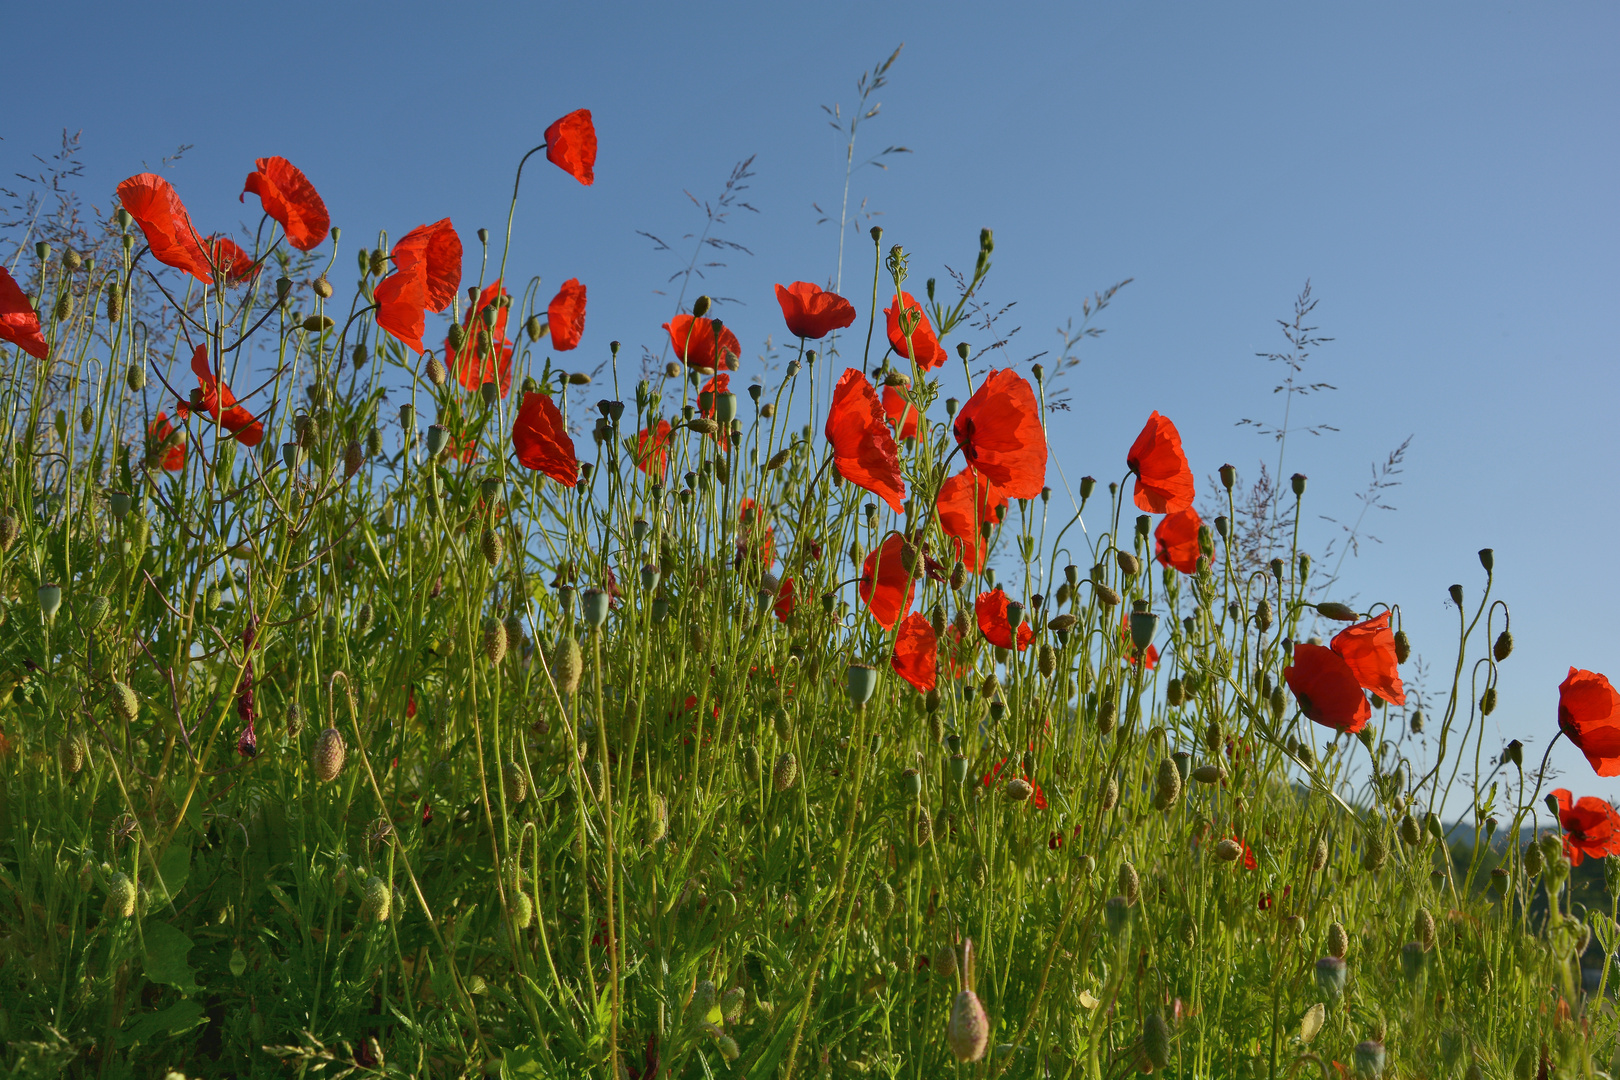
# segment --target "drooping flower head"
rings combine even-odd
[[[1572,803],[1572,794],[1568,789],[1560,788],[1552,791],[1559,808],[1559,822],[1564,834],[1563,841],[1565,852],[1572,866],[1579,866],[1586,857],[1601,858],[1610,855],[1620,855],[1620,815],[1610,803],[1600,798],[1587,795]]]
[[[1360,731],[1371,717],[1371,707],[1349,663],[1331,648],[1299,642],[1295,646],[1292,666],[1285,670],[1285,679],[1305,716],[1313,721],[1343,733],[1354,734]]]
[[[396,269],[375,286],[374,296],[379,308],[376,317],[377,325],[420,354],[424,351],[422,340],[425,329],[424,312],[440,312],[450,305],[461,281],[462,246],[449,218],[445,218],[431,225],[418,226],[399,240],[390,254]]]
[[[1386,611],[1371,619],[1346,628],[1332,639],[1331,648],[1346,661],[1361,687],[1396,705],[1404,705],[1406,700],[1403,685],[1399,675],[1394,635],[1389,626],[1390,613]]]
[[[1048,450],[1035,395],[1028,382],[1011,369],[993,370],[958,413],[954,426],[955,438],[969,464],[995,484],[999,491],[1010,498],[1029,499],[1037,497],[1043,489]]]
[[[597,154],[597,136],[589,109],[580,109],[569,113],[553,122],[545,131],[546,156],[549,161],[561,168],[587,187],[594,183],[594,165]]]
[[[548,323],[554,348],[559,351],[568,351],[577,347],[584,331],[586,311],[587,290],[576,277],[565,282],[548,306]]]
[[[541,472],[566,487],[576,487],[579,476],[579,467],[573,444],[560,411],[548,395],[536,392],[525,393],[513,425],[512,440],[519,464],[529,469]]]
[[[714,320],[683,313],[662,326],[669,334],[674,353],[687,366],[705,373],[712,372],[719,368],[735,369],[740,353],[740,344],[729,328],[722,327],[717,345]]]
[[[0,339],[14,344],[37,359],[45,360],[50,348],[42,336],[40,320],[24,292],[4,266],[0,266]]]
[[[909,360],[914,360],[923,370],[932,370],[945,364],[949,356],[939,343],[925,312],[910,293],[900,292],[898,304],[884,309],[889,342],[896,353]],[[911,327],[909,339],[901,320],[905,312],[906,325]]]
[[[1191,508],[1195,494],[1195,484],[1193,474],[1183,451],[1180,435],[1172,422],[1155,411],[1127,454],[1127,465],[1136,476],[1133,495],[1137,508],[1152,513],[1168,514]]]
[[[244,407],[238,404],[231,390],[222,378],[216,378],[210,368],[208,349],[207,345],[198,345],[191,360],[191,369],[197,377],[203,393],[204,408],[237,442],[249,447],[257,446],[262,440],[264,432],[263,425]]]
[[[857,591],[876,621],[885,629],[892,629],[897,621],[910,611],[916,582],[904,565],[904,538],[897,532],[890,532],[879,546],[866,557]]]
[[[980,594],[975,599],[975,613],[981,634],[993,645],[1006,649],[1014,648],[1014,636],[1008,612],[1009,601],[1003,589],[999,587]],[[1022,621],[1017,630],[1016,646],[1019,651],[1025,651],[1034,638],[1034,632],[1027,621]]]
[[[1566,679],[1559,687],[1558,721],[1561,730],[1580,749],[1600,777],[1620,776],[1620,695],[1604,675],[1572,666]]]
[[[240,201],[244,201],[248,192],[259,196],[265,213],[282,226],[289,244],[302,251],[308,251],[319,245],[330,232],[330,218],[323,200],[304,174],[283,157],[256,158],[256,170],[247,176]]]
[[[902,511],[905,489],[896,446],[874,388],[859,368],[848,368],[835,387],[824,432],[834,451],[835,466],[845,479],[881,498],[896,512]]]
[[[477,392],[485,382],[497,382],[502,399],[508,395],[512,382],[512,360],[514,344],[506,335],[511,299],[499,278],[482,290],[476,302],[465,316],[463,326],[465,338],[458,352],[447,336],[444,356],[463,389]],[[485,309],[494,305],[497,312],[493,328],[486,327],[482,316]]]
[[[855,309],[847,300],[835,293],[823,290],[810,282],[798,281],[787,287],[777,283],[775,290],[786,323],[791,333],[798,337],[819,340],[832,331],[850,326],[856,317]]]
[[[983,572],[989,545],[983,534],[983,526],[998,523],[1007,508],[1008,500],[987,478],[968,467],[951,477],[942,485],[936,505],[942,531],[954,540],[957,558],[975,572]]]
[[[1159,563],[1171,567],[1184,574],[1196,573],[1198,560],[1201,553],[1199,546],[1199,532],[1202,522],[1196,510],[1189,508],[1166,515],[1155,530],[1156,559]]]
[[[907,616],[900,624],[891,661],[892,669],[921,693],[935,688],[937,675],[937,639],[928,617],[917,611]]]

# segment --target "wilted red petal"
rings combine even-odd
[[[911,403],[899,389],[893,386],[885,385],[882,396],[882,402],[885,414],[891,428],[896,429],[898,439],[912,439],[917,436],[920,424],[920,414],[915,404]]]
[[[925,371],[943,366],[949,356],[939,343],[925,312],[910,293],[901,292],[898,304],[884,309],[889,341],[895,352],[902,357],[914,360]],[[915,312],[916,324],[912,330],[908,344],[907,336],[900,326],[900,311]]]
[[[975,601],[975,612],[980,632],[992,645],[1006,649],[1013,649],[1013,634],[1008,614],[1008,597],[999,586],[993,590],[978,595]],[[1025,651],[1035,636],[1033,630],[1026,620],[1019,625],[1017,639],[1017,650]]]
[[[856,313],[852,305],[838,294],[824,290],[809,282],[798,281],[787,287],[777,283],[775,290],[786,323],[791,333],[802,338],[820,339],[833,330],[847,327],[853,323]]]
[[[474,306],[468,311],[462,324],[466,337],[460,352],[454,350],[447,335],[444,350],[448,365],[462,387],[469,391],[478,391],[484,382],[496,382],[503,400],[510,391],[512,380],[511,363],[515,345],[505,335],[510,309],[510,297],[503,288],[501,279],[496,279],[481,292]],[[494,328],[485,327],[480,313],[499,299],[505,301],[498,307]],[[489,355],[480,342],[481,331],[490,333],[493,350],[499,355]]]
[[[1008,497],[1024,499],[1037,498],[1043,487],[1048,450],[1035,395],[1028,382],[1011,369],[993,370],[958,413],[954,427],[955,438],[968,462]]]
[[[1156,558],[1160,564],[1173,567],[1181,573],[1192,574],[1196,572],[1198,559],[1201,553],[1198,541],[1201,519],[1195,509],[1189,508],[1165,516],[1155,530]]]
[[[1568,789],[1560,788],[1552,792],[1559,806],[1559,821],[1564,834],[1563,841],[1566,854],[1572,866],[1579,866],[1586,857],[1601,858],[1610,855],[1620,855],[1620,815],[1608,801],[1592,796],[1585,796],[1572,804],[1572,794]]]
[[[6,269],[0,265],[0,339],[12,343],[40,360],[47,359],[49,348],[42,335],[40,321],[25,293]]]
[[[824,432],[833,448],[836,468],[844,478],[881,498],[896,512],[902,511],[905,489],[895,442],[889,430],[875,390],[860,369],[848,368],[836,385]]]
[[[175,472],[183,470],[186,458],[186,445],[183,438],[165,452],[160,466],[166,471]],[[169,422],[165,413],[159,412],[153,422],[149,425],[148,434],[154,448],[161,445],[175,430]]]
[[[668,452],[667,448],[672,428],[669,421],[661,419],[654,432],[644,427],[638,434],[635,458],[637,468],[654,480],[659,482],[663,480],[667,465]]]
[[[239,443],[250,447],[257,446],[262,440],[264,432],[263,425],[246,409],[238,404],[228,385],[221,379],[217,379],[211,371],[207,345],[199,345],[194,352],[191,367],[203,392],[204,407]]]
[[[988,550],[988,542],[981,542],[981,523],[998,523],[1008,504],[1008,500],[989,480],[969,467],[948,479],[942,486],[937,501],[937,510],[942,530],[954,539],[958,559],[976,572],[982,571]]]
[[[562,286],[548,306],[548,322],[550,334],[555,350],[568,351],[577,347],[584,331],[586,313],[587,289],[576,279],[569,279]]]
[[[1371,717],[1371,707],[1352,669],[1345,659],[1328,647],[1299,642],[1295,647],[1292,665],[1285,672],[1285,679],[1305,715],[1313,721],[1343,733],[1354,734],[1360,731]]]
[[[1559,687],[1558,721],[1561,729],[1583,753],[1599,776],[1620,776],[1620,696],[1604,675],[1572,666],[1566,679]]]
[[[1384,612],[1370,620],[1348,627],[1333,638],[1330,648],[1346,660],[1362,688],[1375,692],[1385,700],[1397,705],[1405,705],[1404,688],[1398,672],[1394,636],[1389,626],[1390,612]]]
[[[306,252],[319,245],[329,233],[330,218],[323,200],[304,174],[284,158],[274,156],[255,160],[256,171],[247,176],[240,201],[245,200],[245,194],[253,193],[259,196],[265,213],[281,225],[291,246]]]
[[[916,582],[903,566],[904,538],[897,532],[890,532],[878,547],[866,557],[858,587],[859,597],[867,606],[876,621],[885,629],[892,629],[896,622],[910,610]]]
[[[713,320],[682,313],[662,326],[669,334],[674,353],[688,366],[703,372],[711,372],[719,368],[736,369],[741,345],[730,329],[722,327],[717,351]]]
[[[590,111],[586,109],[578,109],[556,120],[545,131],[546,158],[587,186],[594,183],[594,165],[597,154],[597,138]]]
[[[920,692],[926,692],[935,688],[937,669],[937,638],[927,617],[919,612],[908,615],[900,624],[891,661],[892,669]]]
[[[1180,435],[1172,422],[1154,411],[1126,456],[1128,467],[1136,476],[1133,495],[1138,508],[1151,513],[1174,513],[1191,507],[1195,496],[1194,477],[1183,451]]]
[[[200,245],[199,238],[177,193],[170,183],[156,174],[144,173],[130,177],[118,185],[117,192],[121,204],[140,227],[154,258],[164,264],[192,274],[205,283],[213,283],[213,276],[208,257]]]
[[[549,395],[532,392],[525,394],[513,426],[512,439],[519,463],[528,469],[540,471],[566,487],[577,486],[579,469],[572,440],[567,431],[564,419]]]

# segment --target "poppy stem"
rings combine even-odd
[[[520,161],[516,171],[512,200],[510,204],[505,234],[503,250],[498,279],[504,280],[507,260],[510,249],[510,240],[522,173],[525,164],[534,154],[547,149],[547,144],[543,142],[526,153]]]

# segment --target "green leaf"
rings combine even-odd
[[[153,981],[173,986],[187,994],[196,992],[199,988],[195,981],[194,974],[187,961],[187,955],[193,946],[193,942],[172,925],[160,922],[148,922],[142,927],[146,948],[146,976]]]
[[[171,900],[180,893],[189,875],[191,851],[185,845],[175,842],[167,849],[158,865],[158,880],[151,883],[154,888],[154,894],[163,893]]]
[[[186,1032],[206,1021],[202,1005],[195,1000],[187,999],[178,1002],[157,1013],[139,1014],[132,1018],[133,1023],[118,1035],[118,1045],[122,1048],[127,1048],[137,1043],[144,1042],[163,1034],[174,1035]]]
[[[526,1044],[505,1050],[503,1055],[501,1073],[502,1078],[521,1077],[541,1077],[547,1075],[542,1058]]]

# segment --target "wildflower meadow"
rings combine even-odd
[[[1186,444],[1145,376],[1134,399],[1086,406],[1127,411],[1136,439],[1060,465],[1049,454],[1055,370],[981,363],[968,317],[996,258],[993,232],[963,233],[971,270],[944,276],[876,226],[848,248],[842,281],[756,281],[753,299],[780,305],[780,364],[759,365],[705,295],[683,302],[656,362],[581,347],[593,283],[514,281],[510,229],[468,231],[429,205],[386,236],[344,235],[312,176],[277,156],[243,162],[246,223],[195,220],[168,179],[140,171],[78,241],[19,245],[0,282],[0,1063],[12,1076],[767,1077],[1592,1077],[1616,1075],[1620,814],[1484,724],[1513,665],[1509,605],[1494,593],[1491,550],[1454,586],[1455,638],[1429,643],[1431,708],[1408,702],[1411,652],[1397,595],[1349,603],[1298,540],[1311,485],[1295,474],[1255,508],[1252,478]],[[593,184],[598,130],[582,108],[558,118],[517,166],[510,215],[544,215],[555,185]],[[1543,724],[1605,776],[1620,775],[1620,697],[1602,673],[1572,668]]]

